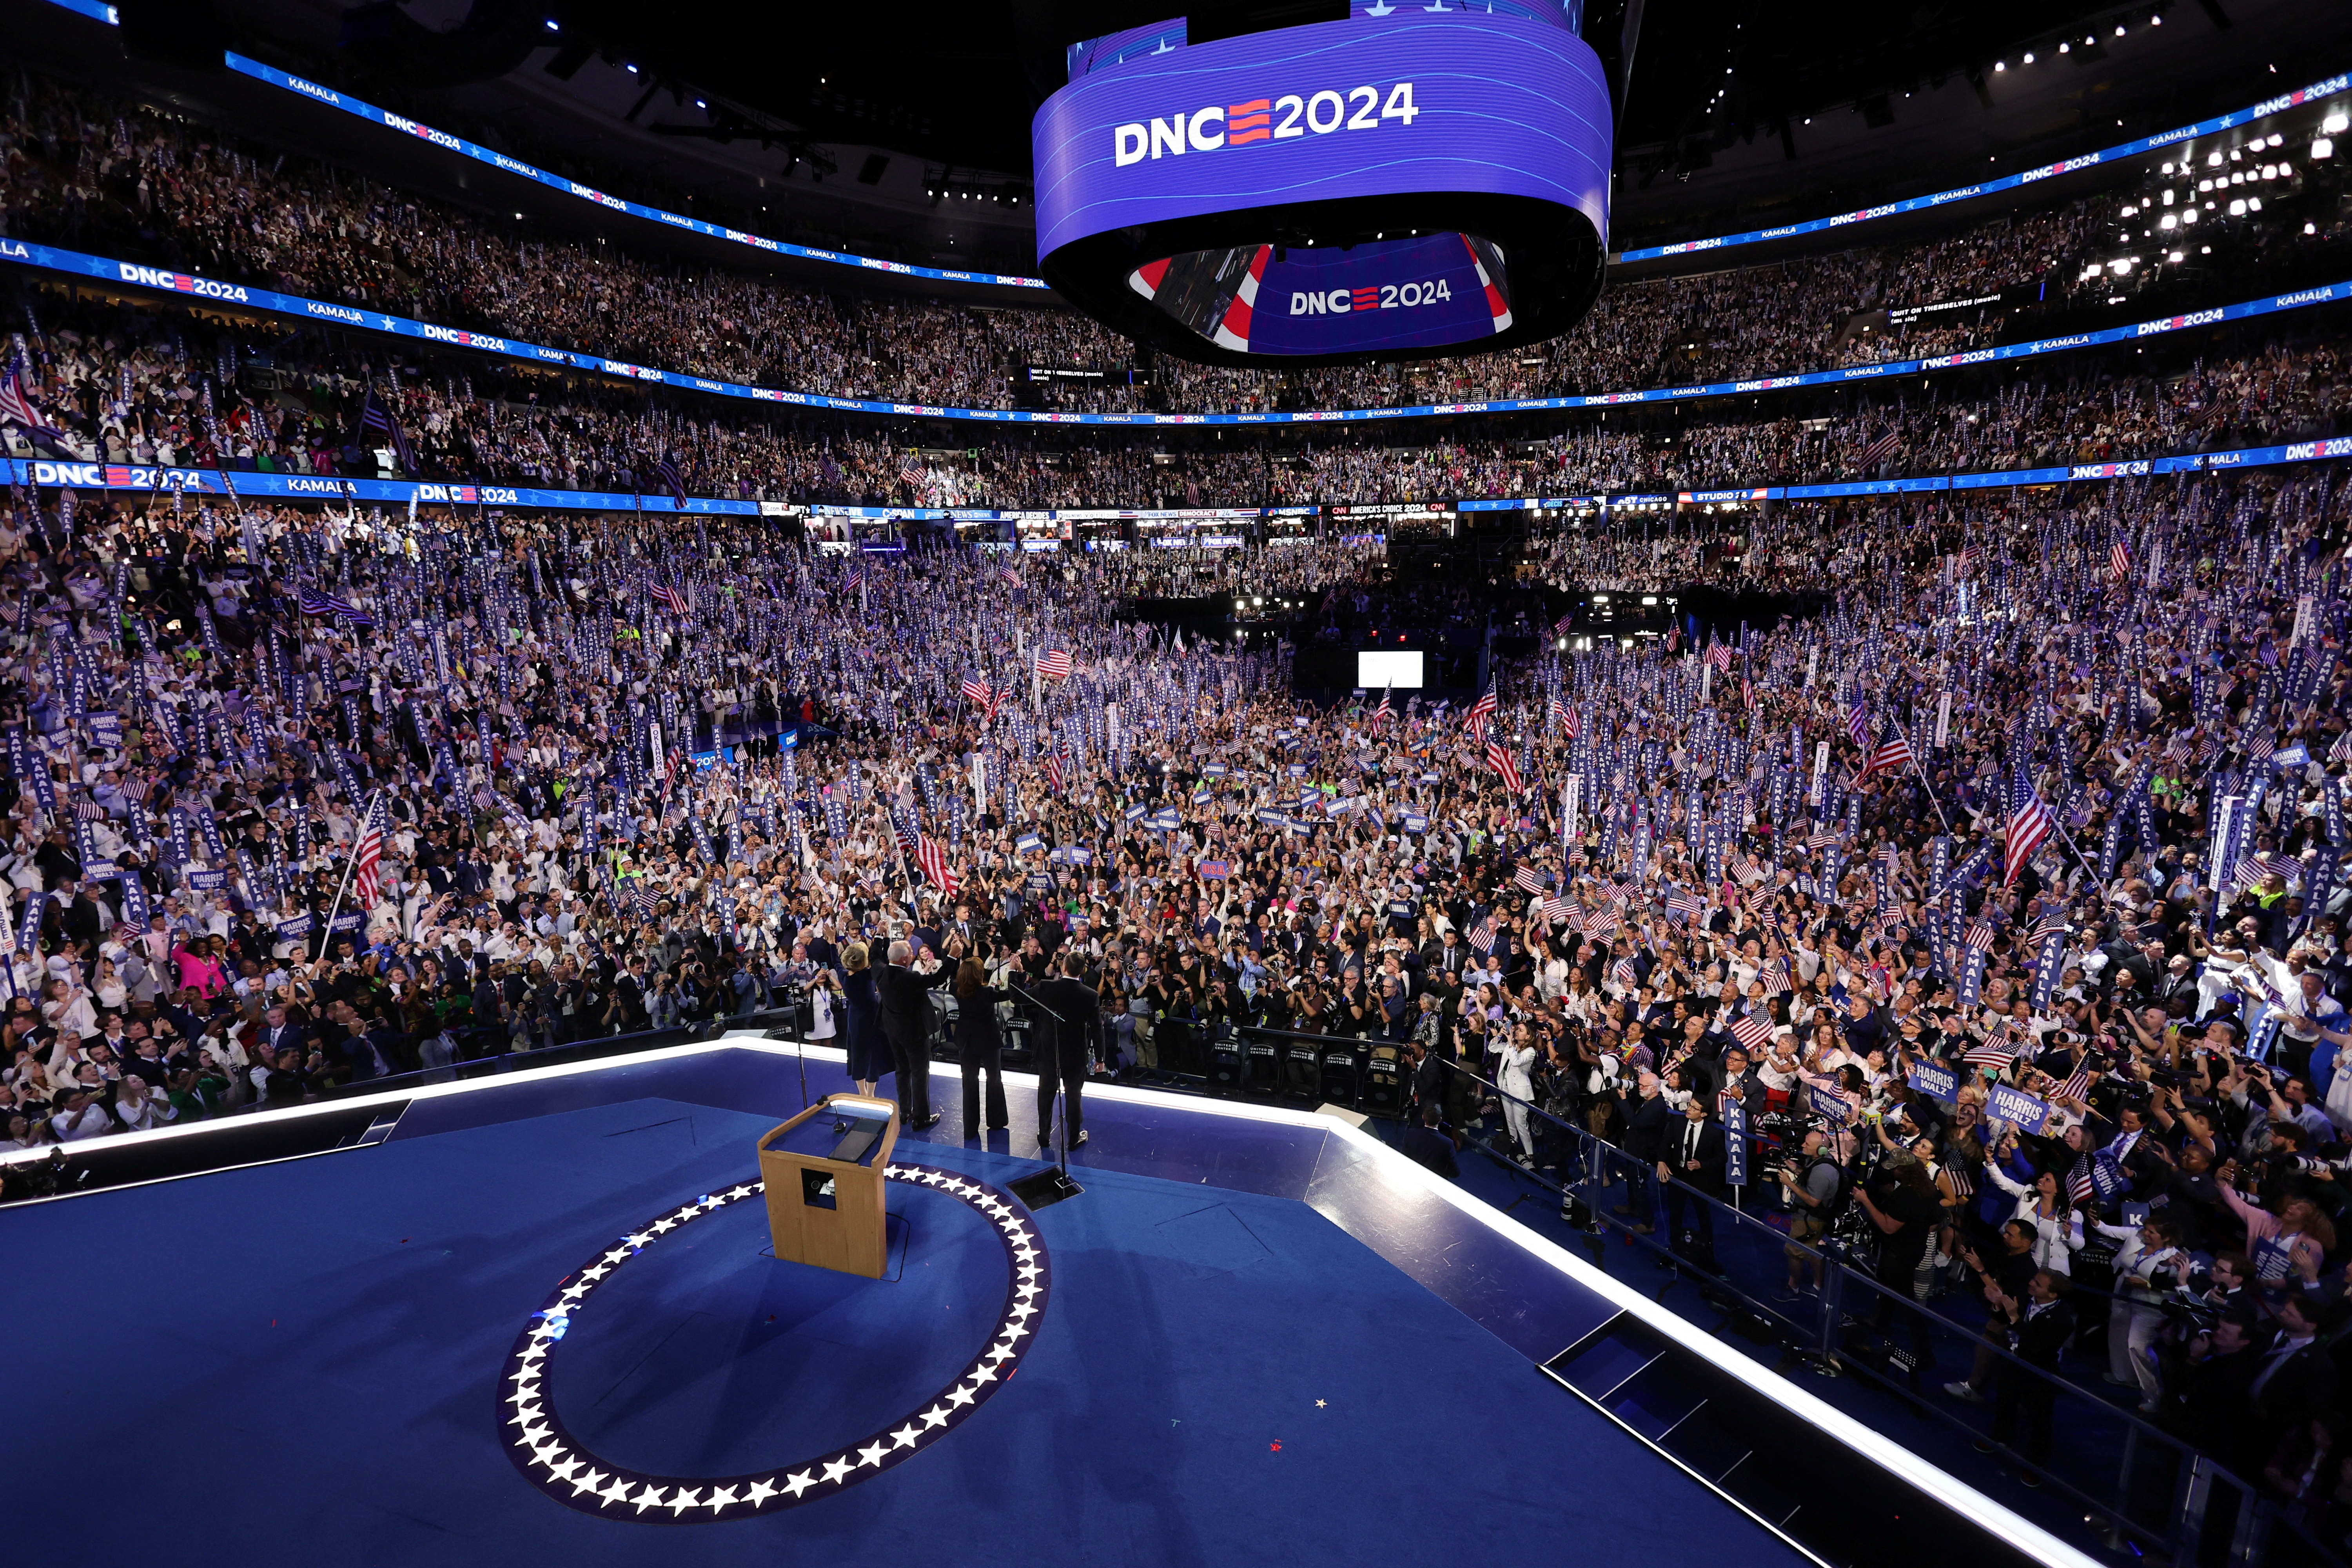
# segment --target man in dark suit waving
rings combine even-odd
[[[1070,952],[1058,960],[1056,973],[1035,987],[1034,997],[1058,1017],[1050,1030],[1040,1028],[1037,1050],[1039,1143],[1051,1142],[1056,1087],[1065,1098],[1068,1146],[1075,1147],[1086,1142],[1080,1096],[1087,1068],[1089,1046],[1098,1021],[1099,1005],[1095,990],[1081,981],[1085,961],[1080,954]]]
[[[1685,1188],[1694,1189],[1712,1199],[1726,1194],[1727,1145],[1722,1127],[1709,1118],[1706,1093],[1692,1094],[1680,1125],[1668,1124],[1658,1156],[1660,1181],[1678,1184],[1666,1186],[1669,1237],[1680,1237],[1685,1206],[1694,1208],[1698,1258],[1712,1257],[1712,1211],[1708,1204],[1691,1202]]]
[[[908,966],[911,952],[906,941],[893,941],[887,948],[887,963],[875,972],[883,1034],[891,1050],[904,1126],[910,1131],[926,1130],[940,1119],[929,1108],[928,1084],[929,1062],[928,1045],[932,1012],[929,988]]]

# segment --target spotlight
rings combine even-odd
[[[2059,52],[2063,55],[2067,54],[2071,52],[2071,44],[2066,42],[2062,42],[2059,47]]]
[[[2035,62],[2035,56],[2032,51],[2026,51],[2022,57],[2022,62],[2028,66]]]
[[[559,23],[553,18],[547,18],[544,23],[545,28],[551,32],[560,32]]]
[[[625,66],[626,71],[630,74],[638,74],[638,68],[633,64],[629,64]]]
[[[2319,128],[2323,132],[2331,135],[2339,134],[2352,128],[2352,118],[2344,111],[2339,110],[2327,115]]]
[[[2331,139],[2325,137],[2315,138],[2311,146],[2309,155],[2315,159],[2326,159],[2333,156],[2333,143]]]
[[[1997,61],[1994,68],[1996,72],[2005,72],[2006,68],[2006,65],[2005,61]]]
[[[2126,26],[2119,23],[2116,28],[2116,37],[2126,37]]]

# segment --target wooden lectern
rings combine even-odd
[[[835,1094],[825,1099],[766,1133],[757,1146],[776,1258],[877,1279],[885,1274],[887,1251],[885,1179],[899,1126],[898,1109],[894,1101],[856,1094]],[[849,1125],[826,1154],[772,1146],[827,1110]]]

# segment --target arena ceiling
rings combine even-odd
[[[196,61],[226,43],[438,123],[505,129],[519,151],[572,150],[593,169],[633,171],[758,225],[793,216],[840,244],[867,237],[906,257],[1022,270],[1034,263],[1025,198],[1031,113],[1060,82],[1066,43],[1171,15],[1170,0],[908,0],[885,7],[818,7],[717,0],[687,8],[595,0],[120,0],[133,65]],[[2352,6],[2313,6],[2300,0],[1926,0],[1907,7],[1844,0],[1768,6],[1748,0],[1591,0],[1586,29],[1621,84],[1612,241],[1649,245],[1959,184],[1988,169],[2053,159],[2249,103],[2352,65]],[[1313,11],[1345,0],[1224,0],[1220,26]]]

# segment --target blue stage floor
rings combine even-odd
[[[499,1374],[516,1339],[559,1283],[627,1230],[754,1174],[751,1144],[779,1116],[655,1096],[596,1104],[610,1083],[501,1087],[503,1121],[469,1127],[482,1097],[418,1102],[398,1137],[374,1147],[19,1208],[0,1216],[16,1260],[0,1300],[42,1351],[21,1358],[6,1468],[23,1499],[86,1499],[88,1507],[26,1506],[12,1534],[27,1561],[467,1563],[871,1561],[875,1553],[1018,1564],[1518,1561],[1571,1542],[1597,1555],[1735,1563],[1797,1562],[1787,1547],[1538,1373],[1525,1354],[1320,1213],[1350,1200],[1328,1166],[1291,1196],[1242,1138],[1225,1154],[1244,1184],[1088,1166],[1084,1194],[1034,1216],[1051,1265],[1051,1299],[1011,1378],[963,1423],[873,1478],[773,1515],[679,1525],[591,1515],[543,1494],[509,1458],[499,1434]],[[894,1279],[866,1284],[772,1259],[756,1195],[646,1248],[584,1306],[551,1360],[551,1399],[577,1443],[625,1467],[712,1477],[788,1463],[854,1439],[936,1396],[983,1345],[1006,1299],[1008,1257],[979,1213],[948,1195],[892,1184]],[[1036,1167],[1026,1158],[907,1139],[898,1157],[1003,1184]],[[1160,1112],[1108,1103],[1093,1110],[1097,1144],[1158,1146]]]

